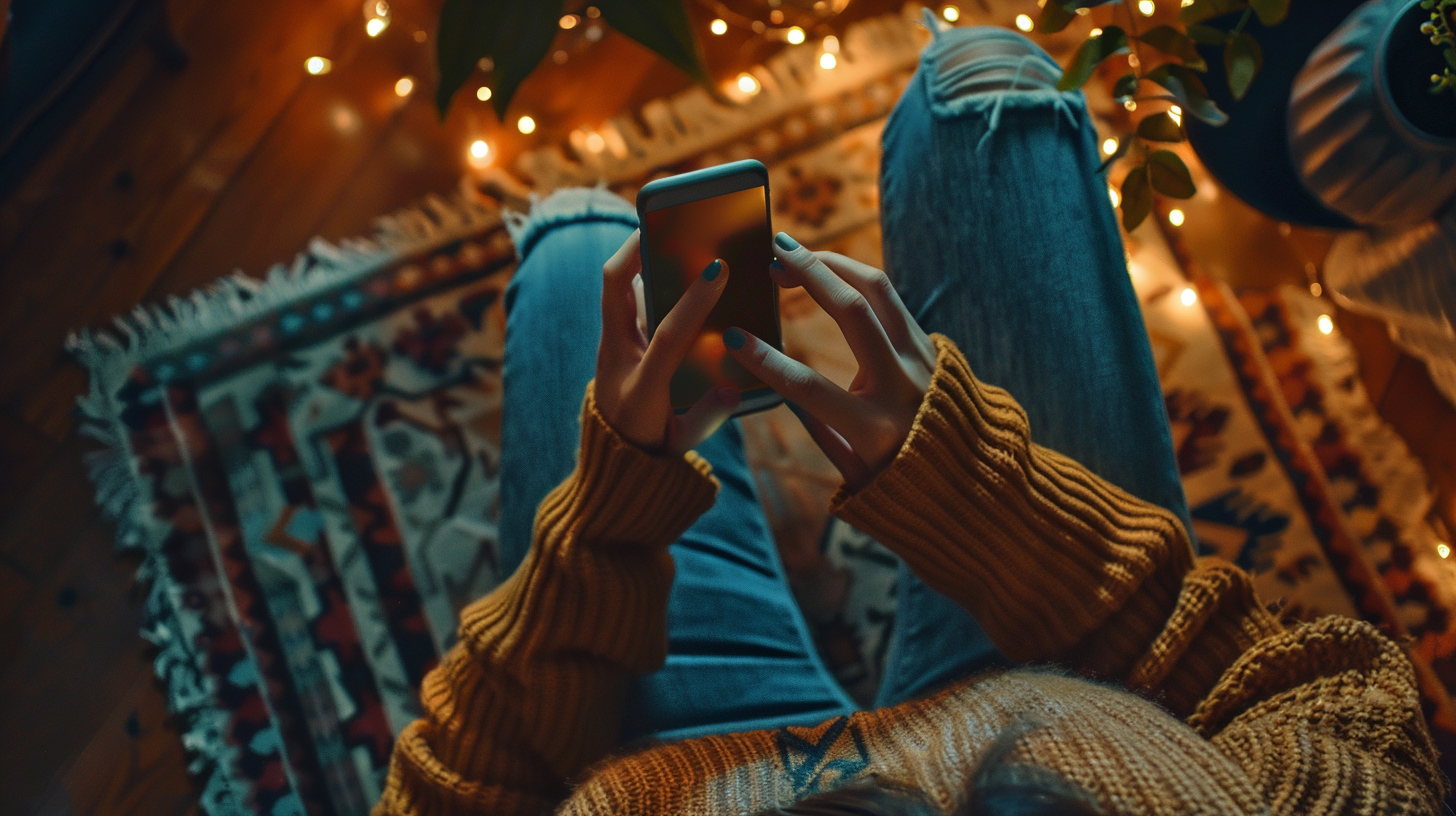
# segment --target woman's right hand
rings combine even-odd
[[[774,280],[783,288],[802,287],[837,322],[860,367],[848,390],[736,327],[724,333],[725,345],[734,359],[787,400],[820,448],[838,469],[852,493],[864,487],[895,458],[909,434],[936,367],[937,353],[934,344],[913,318],[884,272],[836,253],[811,252],[785,233],[777,234],[774,250],[779,260],[770,268]]]
[[[638,317],[641,292],[633,283],[641,272],[640,233],[635,231],[603,267],[602,328],[595,381],[595,398],[598,411],[621,437],[651,453],[681,455],[707,439],[741,404],[738,389],[722,386],[712,389],[684,414],[674,414],[669,393],[669,381],[700,335],[702,327],[724,289],[731,271],[720,259],[708,265],[659,324],[649,343]]]

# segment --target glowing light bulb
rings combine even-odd
[[[1329,335],[1333,333],[1334,329],[1334,324],[1330,315],[1326,314],[1321,314],[1317,320],[1318,329],[1322,334]]]
[[[1034,27],[1034,22],[1030,16],[1025,14],[1019,14],[1015,20],[1016,27],[1023,32],[1031,32]]]
[[[1118,139],[1110,137],[1103,142],[1102,149],[1104,155],[1109,156],[1113,155],[1117,150],[1119,146],[1119,142]]]
[[[536,130],[536,122],[531,116],[522,116],[518,119],[517,126],[519,131],[524,134],[530,134]]]
[[[1181,0],[1180,7],[1185,8],[1191,6],[1196,0]]]
[[[467,152],[467,160],[470,165],[478,168],[487,166],[491,161],[491,151],[488,143],[483,140],[475,140],[470,145]]]
[[[1170,224],[1175,227],[1182,226],[1185,222],[1185,215],[1183,211],[1175,208],[1170,211],[1168,215],[1168,219]]]
[[[381,17],[373,17],[366,22],[366,34],[370,37],[376,37],[386,29],[388,25],[388,19]]]
[[[797,25],[788,29],[785,36],[787,41],[791,44],[801,44],[805,41],[806,37],[804,30]]]
[[[1103,33],[1103,29],[1099,27],[1094,27],[1090,33],[1090,37],[1095,38],[1101,37]]]
[[[406,76],[400,78],[396,83],[394,89],[397,96],[402,97],[407,97],[412,91],[414,87],[414,81],[412,77]]]
[[[581,19],[576,14],[568,14],[561,17],[559,21],[560,28],[567,30],[571,29],[577,26]]]
[[[958,7],[954,5],[947,5],[942,10],[942,15],[945,20],[949,22],[956,22],[960,16],[960,11]]]
[[[822,43],[825,52],[837,54],[840,50],[840,44],[838,39],[835,35],[830,35],[825,37]]]
[[[834,54],[826,51],[819,56],[819,65],[825,70],[834,69],[837,65],[837,60]]]
[[[1136,101],[1129,99],[1124,102],[1124,108],[1130,112],[1137,110],[1137,105]]]
[[[328,73],[331,69],[332,65],[331,61],[325,58],[317,56],[309,57],[305,62],[305,68],[308,73],[312,75],[320,75]]]
[[[1446,543],[1438,543],[1437,548],[1437,552],[1440,557],[1444,559],[1449,557],[1451,553],[1451,549]]]
[[[1321,297],[1322,293],[1322,287],[1320,283],[1316,282],[1312,282],[1309,286],[1309,290],[1312,296],[1317,297]]]
[[[1109,196],[1113,207],[1115,208],[1120,207],[1121,199],[1119,191],[1115,188],[1109,186]]]
[[[752,75],[747,73],[742,73],[737,77],[736,82],[738,89],[743,93],[749,95],[754,95],[758,93],[760,89],[760,84],[756,78]]]
[[[1168,113],[1175,123],[1181,125],[1182,119],[1182,111],[1181,107],[1174,105],[1169,109]]]
[[[726,21],[719,19],[715,19],[711,21],[709,28],[712,34],[717,35],[722,35],[726,33],[728,29]]]
[[[486,101],[490,100],[493,94],[491,89],[486,86],[482,86],[477,89],[476,94],[477,99],[481,101]]]
[[[1139,11],[1145,16],[1150,17],[1154,14],[1156,9],[1153,0],[1139,0],[1138,7]]]
[[[1197,294],[1193,288],[1189,287],[1185,287],[1180,294],[1180,301],[1185,306],[1193,306],[1197,301]]]
[[[604,150],[606,145],[604,137],[600,133],[593,132],[588,134],[585,140],[585,145],[588,150],[593,153],[600,153]]]

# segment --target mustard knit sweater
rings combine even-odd
[[[872,776],[914,785],[947,811],[961,803],[968,774],[998,731],[1028,719],[1040,725],[1020,740],[1011,760],[1042,765],[1086,788],[1117,814],[1437,814],[1446,786],[1420,709],[1412,666],[1399,648],[1366,623],[1334,617],[1285,629],[1256,600],[1247,575],[1229,563],[1195,558],[1187,533],[1172,514],[1120,490],[1063,456],[1030,442],[1026,415],[1006,391],[980,383],[951,341],[936,335],[937,368],[910,435],[894,462],[865,490],[833,499],[836,514],[895,550],[926,583],[969,609],[1007,657],[1059,669],[1022,669],[970,678],[930,697],[805,728],[731,734],[681,741],[612,757],[630,677],[659,668],[667,650],[666,606],[674,568],[667,548],[713,503],[718,485],[704,459],[651,456],[618,437],[599,416],[588,388],[577,468],[539,507],[532,550],[511,579],[463,612],[459,643],[423,682],[424,716],[400,734],[377,814],[706,814],[738,816]]]

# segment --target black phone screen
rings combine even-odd
[[[773,259],[765,187],[755,187],[647,212],[644,216],[643,233],[650,280],[646,297],[651,298],[653,318],[660,322],[710,262],[721,257],[730,269],[727,285],[687,358],[679,367],[670,384],[672,406],[680,411],[691,406],[712,388],[724,385],[736,386],[742,393],[767,387],[726,353],[720,333],[735,325],[781,349],[775,285],[769,275],[769,265]]]

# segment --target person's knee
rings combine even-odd
[[[1060,66],[1038,45],[1020,33],[999,27],[979,26],[950,29],[938,32],[927,50],[925,69],[929,70],[936,97],[945,100],[986,93],[1025,91],[1054,91],[1061,74]]]
[[[528,213],[504,212],[505,223],[515,246],[518,260],[524,265],[538,245],[549,235],[559,239],[562,231],[571,231],[574,226],[601,223],[619,224],[635,229],[638,221],[634,205],[603,187],[591,188],[581,187],[556,190],[543,199],[533,198],[531,209]],[[592,243],[600,240],[598,230],[575,230],[579,239],[577,243]],[[603,261],[616,249],[616,245],[609,247]],[[596,248],[582,245],[581,250],[585,253]]]

